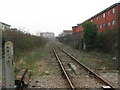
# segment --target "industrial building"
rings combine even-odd
[[[90,21],[96,23],[98,28],[98,31],[101,32],[108,30],[111,30],[115,28],[119,28],[117,27],[120,26],[120,21],[119,23],[120,17],[120,2],[115,4],[114,4],[111,6],[100,12],[87,20],[86,20],[82,23],[76,25],[78,26],[73,26],[72,29],[73,29],[72,32],[74,34],[78,32],[80,32],[84,30],[84,27],[81,25],[88,21]]]
[[[40,36],[48,38],[53,38],[54,37],[54,33],[50,32],[44,32],[40,33]]]

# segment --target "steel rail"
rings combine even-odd
[[[115,90],[115,86],[112,85],[112,84],[105,80],[96,73],[90,69],[82,63],[76,58],[70,54],[66,51],[62,49],[62,48],[57,45],[56,45],[59,49],[65,53],[74,60],[87,70],[97,77],[98,79],[102,80],[105,84],[109,86],[113,89]]]
[[[66,77],[68,82],[69,82],[69,84],[72,89],[72,90],[76,89],[75,88],[70,79],[62,63],[54,47],[53,49],[53,53],[54,51],[55,56],[57,59],[61,68],[64,73],[65,77]]]
[[[21,84],[24,78],[26,73],[27,73],[28,69],[26,67],[25,70],[23,74],[21,79],[20,80],[20,84]]]
[[[29,69],[25,68],[21,70],[25,70],[24,71],[20,73],[21,78],[16,78],[15,81],[15,88],[23,88],[28,87],[28,84],[25,84],[24,81],[25,75],[27,74],[28,70]],[[19,74],[18,73],[18,75],[19,75]]]

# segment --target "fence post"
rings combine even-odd
[[[9,41],[5,43],[5,88],[14,88],[14,83],[15,85],[14,78],[14,72],[13,59],[13,46],[12,42]]]

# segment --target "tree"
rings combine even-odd
[[[94,49],[96,46],[96,41],[98,29],[96,24],[92,22],[85,22],[83,25],[84,29],[84,33],[83,37],[86,48],[87,49]]]

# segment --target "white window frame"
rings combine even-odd
[[[113,19],[112,21],[112,25],[115,25],[115,21]]]
[[[112,11],[113,15],[115,12],[115,8],[113,8]]]
[[[103,17],[104,19],[106,15],[104,14],[106,13],[103,13]]]
[[[110,15],[110,11],[108,11],[108,17]]]
[[[2,29],[6,28],[4,27],[6,26],[2,25]]]
[[[96,21],[98,21],[98,17],[96,17]]]
[[[109,27],[111,24],[109,20],[108,25]]]
[[[100,30],[102,27],[102,23],[100,26]]]

